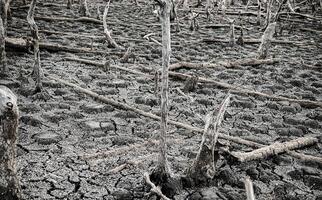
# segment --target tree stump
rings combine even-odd
[[[17,179],[16,162],[16,143],[17,133],[18,119],[19,113],[17,105],[17,99],[11,90],[4,86],[0,86],[0,200],[17,200],[21,199],[21,191],[18,178]]]

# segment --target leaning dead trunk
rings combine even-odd
[[[207,116],[204,131],[200,148],[195,160],[193,164],[187,171],[187,183],[189,186],[193,186],[205,183],[209,180],[211,180],[215,174],[215,166],[218,158],[218,154],[216,153],[215,148],[219,134],[219,128],[224,117],[224,114],[229,104],[231,94],[227,94],[229,95],[225,98],[220,107],[217,111],[217,115],[218,116],[214,117],[215,111],[214,111]]]
[[[111,36],[111,32],[108,30],[107,25],[107,21],[106,23],[107,17],[107,16],[110,4],[110,0],[109,0],[106,6],[105,7],[103,17],[103,21],[104,33],[109,46],[113,47],[114,48],[121,49],[121,48],[115,41]]]
[[[9,89],[4,86],[0,86],[0,200],[17,200],[21,199],[21,191],[18,180],[17,176],[16,163],[16,140],[17,136],[18,116],[17,100],[15,95]]]
[[[275,32],[276,22],[272,23],[270,23],[264,32],[263,37],[262,35],[261,43],[258,50],[258,54],[257,58],[260,59],[266,59],[268,54],[268,51],[271,45],[271,41]]]
[[[39,43],[39,39],[38,28],[34,20],[34,15],[36,4],[36,0],[32,0],[30,6],[27,17],[27,19],[31,32],[33,38],[34,56],[34,62],[35,60],[33,71],[33,75],[35,76],[36,80],[36,87],[35,92],[39,92],[42,91],[42,84],[41,80],[43,76],[42,69],[41,70],[40,56]]]

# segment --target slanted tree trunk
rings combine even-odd
[[[33,69],[33,75],[35,76],[36,80],[36,87],[35,92],[41,92],[43,88],[42,85],[42,81],[43,73],[41,67],[40,58],[39,41],[39,37],[38,28],[34,20],[34,14],[37,0],[32,0],[30,6],[27,17],[27,19],[31,32],[33,38],[34,56],[34,61],[35,61]]]
[[[261,43],[258,50],[258,54],[257,58],[260,59],[266,59],[268,54],[268,51],[271,45],[271,41],[275,32],[276,24],[276,22],[272,23],[270,23],[264,32],[263,37],[262,35]]]
[[[107,17],[107,16],[110,4],[110,0],[109,0],[105,7],[103,17],[103,22],[104,32],[106,39],[108,43],[108,46],[119,49],[121,49],[121,48],[115,41],[111,36],[111,32],[108,30],[107,25],[107,21],[106,23]]]
[[[187,171],[187,175],[186,178],[188,186],[194,186],[205,183],[213,178],[215,174],[215,166],[218,159],[218,155],[215,150],[215,148],[219,134],[219,128],[224,117],[224,114],[229,104],[230,100],[230,94],[228,94],[221,104],[218,110],[212,111],[206,118],[206,122],[199,151],[193,164]],[[214,115],[216,112],[218,116],[214,117]]]
[[[16,141],[17,135],[18,117],[19,113],[18,112],[17,101],[16,97],[12,92],[12,91],[4,86],[0,86],[0,200],[17,200],[21,199],[21,191],[18,178],[17,179],[16,160]]]

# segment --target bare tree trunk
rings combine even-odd
[[[193,164],[187,171],[187,180],[189,181],[189,185],[193,186],[201,184],[207,182],[207,180],[212,179],[215,174],[215,166],[218,159],[218,155],[216,155],[215,148],[218,139],[219,133],[219,128],[224,117],[224,114],[229,104],[230,100],[230,95],[229,93],[223,101],[218,110],[212,111],[207,117],[203,135],[202,140],[199,151]],[[216,111],[218,113],[215,119],[214,116]]]
[[[90,15],[87,3],[87,0],[80,0],[80,5],[79,12],[81,16],[89,17]]]
[[[5,28],[3,24],[2,18],[0,16],[0,60],[1,58],[0,63],[1,68],[0,75],[2,75],[4,76],[8,74],[8,67],[6,61],[5,43]]]
[[[268,51],[271,45],[271,41],[275,32],[276,22],[272,23],[270,23],[264,32],[264,33],[261,40],[262,40],[258,50],[258,54],[257,58],[260,59],[266,59],[268,54]]]
[[[158,160],[158,164],[157,168],[160,170],[161,174],[170,174],[170,170],[167,159],[166,154],[166,138],[167,132],[168,110],[168,93],[169,89],[168,82],[169,78],[168,77],[168,70],[170,63],[171,44],[170,31],[170,20],[171,0],[166,0],[163,2],[163,6],[161,6],[162,33],[162,64],[161,87],[161,109],[160,140],[160,152]]]
[[[34,56],[34,62],[35,60],[33,71],[33,75],[35,76],[36,80],[36,87],[35,92],[41,92],[42,90],[43,89],[41,80],[43,76],[43,73],[41,67],[40,59],[39,40],[38,28],[34,20],[34,14],[37,0],[32,0],[30,6],[27,17],[27,19],[31,32],[33,38]]]
[[[230,26],[230,37],[229,44],[232,48],[235,44],[235,29],[234,31],[235,27],[234,25],[235,21],[233,20],[229,20]]]
[[[67,0],[67,9],[71,9],[72,5],[72,0]]]
[[[246,192],[247,200],[255,200],[254,190],[253,188],[253,184],[249,177],[246,177],[245,182],[244,181]]]
[[[0,200],[17,200],[21,199],[21,191],[18,178],[17,179],[16,160],[16,144],[17,132],[18,120],[19,114],[17,104],[17,99],[15,95],[9,89],[4,86],[0,86]]]
[[[111,36],[111,32],[108,30],[106,21],[107,19],[108,10],[110,5],[110,0],[109,0],[105,7],[103,17],[103,21],[104,33],[109,46],[110,46],[114,48],[121,49],[121,48],[115,41]]]

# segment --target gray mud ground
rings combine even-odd
[[[157,146],[152,142],[140,146],[142,142],[158,140],[159,122],[100,102],[46,78],[43,84],[51,97],[48,101],[37,100],[29,91],[33,84],[29,74],[32,70],[33,62],[33,53],[11,51],[7,53],[9,66],[12,73],[11,78],[0,81],[12,89],[18,96],[21,114],[19,131],[18,160],[18,168],[24,199],[158,199],[155,195],[150,193],[142,177],[142,169],[152,170],[157,158]],[[64,57],[79,57],[101,62],[108,60],[120,66],[148,73],[160,69],[161,59],[161,47],[157,44],[146,40],[142,37],[149,33],[157,33],[152,37],[161,42],[161,25],[153,15],[152,1],[141,2],[141,8],[136,7],[132,2],[112,1],[108,16],[109,29],[113,30],[112,36],[122,47],[132,47],[135,57],[130,59],[129,63],[120,63],[119,59],[125,51],[108,48],[104,40],[92,39],[84,36],[103,36],[103,25],[77,22],[35,20],[40,30],[41,40],[74,47],[91,47],[95,50],[103,51],[107,54],[90,53],[89,54],[41,51],[41,63],[46,73],[51,74],[115,100],[123,102],[148,112],[159,114],[158,100],[154,94],[154,83],[153,79],[112,69],[102,69],[98,67],[65,60]],[[282,61],[273,65],[250,66],[234,69],[218,68],[214,69],[180,70],[180,72],[204,77],[267,93],[294,98],[322,101],[322,61],[321,34],[302,30],[301,28],[321,29],[321,23],[315,23],[307,19],[295,18],[306,23],[288,22],[283,21],[281,34],[276,39],[303,42],[303,45],[274,44],[269,55]],[[299,199],[314,200],[322,200],[322,180],[321,167],[313,163],[304,163],[285,154],[264,160],[238,164],[222,158],[215,180],[207,185],[196,188],[184,189],[173,198],[178,199],[223,199],[240,200],[246,198],[243,180],[246,175],[250,176],[254,184],[257,200],[277,199],[282,200]],[[286,141],[310,134],[317,135],[321,134],[322,120],[322,108],[305,108],[296,103],[280,102],[249,96],[234,95],[221,129],[222,133],[267,144],[277,141]],[[171,63],[182,61],[195,62],[214,62],[255,56],[258,44],[230,47],[225,44],[208,44],[200,42],[200,39],[219,38],[229,38],[229,28],[207,28],[203,26],[208,23],[204,15],[199,15],[200,30],[193,32],[189,30],[188,20],[184,18],[185,14],[179,10],[182,32],[172,32],[172,54]],[[177,88],[183,90],[184,82],[170,79],[170,119],[186,123],[200,128],[204,127],[204,116],[211,110],[218,106],[228,91],[206,84],[198,84],[194,92],[186,92],[187,98],[179,93]],[[201,140],[201,134],[169,126],[169,160],[175,173],[182,174],[187,166],[192,163]],[[65,3],[60,0],[53,2],[40,2],[36,10],[36,16],[79,17],[77,4],[68,10]],[[30,33],[25,19],[27,8],[13,9],[13,17],[9,22],[8,35],[12,37],[24,37]],[[262,32],[256,24],[256,18],[251,16],[229,16],[248,29],[243,32],[246,38],[260,38]],[[321,157],[321,135],[320,140],[318,144],[297,151],[298,152]],[[104,1],[90,1],[91,16],[96,17],[97,4],[103,13]],[[222,141],[229,145],[230,150],[250,151],[250,147]],[[108,152],[108,155],[90,159],[84,159],[83,155],[88,155],[100,152]],[[44,33],[43,30],[71,33],[66,35]],[[212,23],[227,23],[216,17]],[[134,144],[137,148],[126,148]],[[84,35],[75,37],[72,33]],[[237,37],[240,31],[236,30]]]

